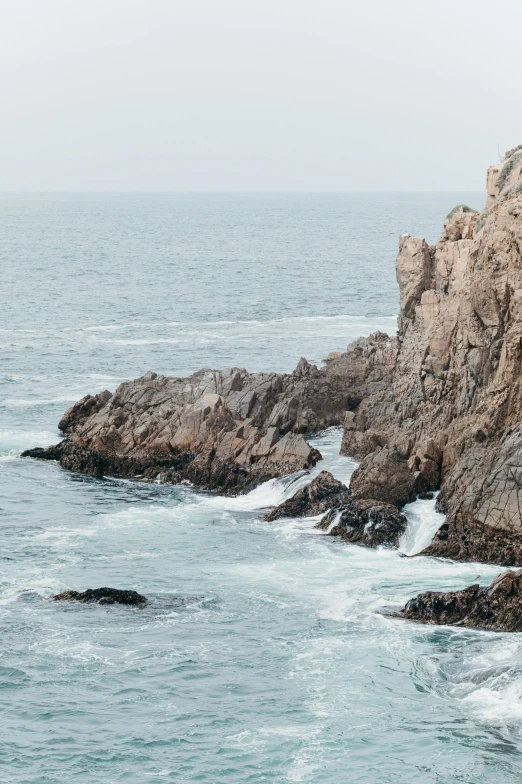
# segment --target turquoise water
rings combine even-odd
[[[2,295],[0,413],[0,515],[2,554],[0,581],[0,780],[8,782],[217,782],[392,783],[518,783],[522,770],[522,645],[517,636],[428,627],[391,620],[377,611],[400,604],[420,590],[460,588],[477,579],[487,584],[498,568],[400,556],[401,552],[368,550],[340,543],[315,530],[313,519],[262,522],[261,510],[289,495],[311,476],[268,483],[247,496],[231,500],[180,488],[92,478],[66,473],[55,464],[18,459],[21,449],[57,440],[56,423],[67,406],[85,393],[110,388],[149,369],[181,375],[205,366],[241,365],[253,369],[292,370],[301,355],[316,360],[377,328],[393,330],[397,303],[394,263],[398,235],[405,230],[436,239],[444,216],[457,201],[481,207],[481,195],[421,195],[207,196],[2,196]],[[152,600],[145,610],[53,604],[48,597],[65,588],[85,589],[104,585],[137,589]],[[419,501],[407,508],[409,527],[401,543],[402,553],[418,552],[441,522],[430,501]],[[330,471],[347,482],[355,464],[338,455],[341,433],[334,428],[314,438]]]

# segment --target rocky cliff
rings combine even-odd
[[[486,209],[480,214],[461,205],[447,216],[441,238],[434,247],[405,234],[400,239],[396,273],[400,288],[400,349],[391,385],[367,397],[354,411],[347,413],[342,451],[362,460],[351,481],[354,494],[401,503],[421,490],[442,488],[437,504],[449,516],[425,554],[519,565],[522,561],[522,387],[522,147],[509,152],[502,164],[488,169]]]
[[[250,374],[238,368],[222,371],[203,370],[186,379],[163,377],[150,373],[115,390],[85,398],[68,411],[60,424],[66,438],[56,447],[27,451],[26,455],[60,460],[63,467],[96,475],[141,476],[170,482],[191,481],[197,486],[240,493],[269,478],[311,467],[321,456],[307,444],[303,435],[331,425],[344,424],[342,452],[362,460],[350,483],[352,498],[401,506],[418,494],[441,488],[437,504],[449,516],[425,554],[519,565],[522,559],[522,146],[507,153],[503,163],[488,170],[486,209],[480,214],[461,204],[446,217],[442,235],[434,247],[407,234],[400,237],[397,273],[400,290],[399,336],[391,338],[380,333],[351,344],[345,353],[331,355],[320,369],[302,360],[292,374]]]

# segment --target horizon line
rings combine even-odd
[[[439,190],[422,189],[410,190],[89,190],[60,190],[56,189],[46,190],[0,190],[0,195],[32,195],[55,194],[67,194],[76,195],[80,194],[107,195],[115,194],[122,195],[167,195],[171,194],[180,195],[202,194],[223,195],[289,195],[332,194],[417,194],[421,193],[432,194],[448,194],[469,193],[485,195],[486,191],[462,188],[463,189]]]

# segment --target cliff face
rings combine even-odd
[[[401,293],[399,327],[403,335],[395,372],[389,388],[363,400],[357,410],[347,415],[342,451],[363,459],[351,482],[355,495],[402,501],[425,489],[441,487],[438,505],[449,517],[425,553],[511,564],[522,563],[522,253],[522,148],[510,152],[501,166],[488,169],[486,209],[480,214],[461,206],[447,216],[442,236],[435,246],[429,247],[424,240],[401,236],[396,270]]]

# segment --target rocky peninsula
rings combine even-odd
[[[385,513],[394,512],[393,540],[402,524],[398,510],[419,494],[441,489],[437,504],[448,516],[424,554],[518,566],[522,559],[522,146],[508,152],[502,163],[487,170],[487,204],[481,214],[461,204],[447,216],[440,240],[432,246],[405,233],[400,239],[396,270],[400,291],[399,333],[392,337],[378,333],[350,344],[345,352],[331,354],[319,369],[302,358],[293,374],[249,373],[244,369],[202,370],[183,380],[149,373],[116,389],[85,397],[66,412],[59,425],[65,437],[57,446],[29,450],[23,455],[58,460],[64,468],[97,476],[119,476],[192,483],[197,487],[232,494],[245,492],[267,479],[310,468],[321,458],[304,437],[334,424],[344,426],[342,452],[361,461],[352,478],[345,519],[362,521],[366,510],[380,504]],[[343,528],[365,529],[347,523]]]

